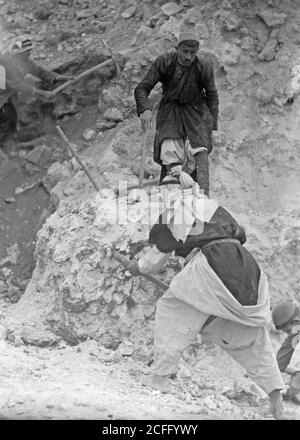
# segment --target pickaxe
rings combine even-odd
[[[81,79],[103,68],[112,63],[113,63],[116,69],[118,75],[120,74],[121,70],[116,58],[116,57],[108,46],[106,42],[105,41],[105,45],[109,50],[112,56],[111,58],[85,71],[76,76],[72,79],[67,81],[51,91],[52,97],[56,96],[56,95],[70,85],[75,83],[79,81]]]
[[[164,291],[168,290],[169,286],[165,283],[159,279],[154,276],[150,274],[148,274],[140,273],[140,275],[150,281],[158,287]],[[113,252],[113,257],[123,265],[125,269],[131,264],[131,261],[129,260],[121,254],[117,252]]]

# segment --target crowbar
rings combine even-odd
[[[139,174],[139,187],[143,189],[144,171],[145,162],[147,146],[147,141],[148,129],[147,129],[143,132],[142,143],[141,160]]]
[[[79,163],[87,175],[97,192],[98,192],[102,189],[101,188],[92,176],[86,166],[78,155],[73,148],[71,143],[66,136],[62,130],[60,126],[57,125],[56,128],[58,132],[61,137],[65,142],[67,147],[71,153],[76,159]]]

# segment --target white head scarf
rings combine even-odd
[[[168,184],[162,186],[162,193],[164,209],[164,215],[163,219],[177,241],[185,241],[188,235],[192,233],[197,235],[203,233],[204,222],[208,222],[218,207],[218,203],[204,195],[199,186],[190,176],[183,172],[181,172],[178,178],[178,184]],[[166,182],[170,178],[169,176],[163,180]]]

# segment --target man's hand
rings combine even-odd
[[[54,79],[54,81],[66,81],[74,79],[74,76],[69,75],[65,75],[57,74],[56,75]]]
[[[137,276],[140,275],[139,266],[138,268],[138,263],[136,261],[132,261],[126,268],[126,270],[128,270],[133,276]]]
[[[149,129],[151,128],[152,115],[152,111],[148,109],[149,110],[146,110],[140,115],[142,131],[144,132]]]

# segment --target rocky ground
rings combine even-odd
[[[0,412],[3,418],[37,419],[95,419],[263,419],[268,418],[266,396],[246,378],[243,370],[218,348],[196,342],[185,354],[170,394],[163,395],[140,386],[140,375],[148,370],[152,354],[154,309],[160,292],[142,278],[133,279],[112,258],[113,249],[132,256],[138,253],[147,237],[146,200],[137,192],[130,192],[127,213],[121,199],[108,190],[117,187],[120,180],[136,184],[140,158],[141,136],[132,93],[137,82],[157,55],[172,48],[181,27],[194,27],[201,40],[201,54],[213,61],[220,98],[219,130],[214,135],[214,148],[211,154],[211,194],[232,211],[247,231],[247,245],[268,275],[273,304],[283,297],[299,298],[299,203],[300,199],[299,162],[300,67],[297,63],[299,52],[299,6],[296,1],[217,1],[185,0],[175,3],[162,1],[124,2],[54,0],[47,2],[25,1],[0,2],[2,15],[0,32],[4,46],[13,35],[26,34],[33,38],[35,62],[63,73],[76,74],[108,58],[110,54],[102,40],[106,40],[116,54],[122,71],[118,77],[113,65],[72,86],[48,105],[43,117],[44,138],[33,145],[24,145],[11,140],[4,149],[10,158],[8,164],[0,165],[0,292],[2,336],[1,359],[2,366]],[[61,126],[92,173],[98,185],[107,190],[98,194],[76,161],[70,157],[55,128],[56,123]],[[151,157],[152,130],[148,143],[145,179],[157,178],[158,170]],[[299,407],[286,403],[288,418],[300,418]],[[159,275],[168,283],[175,265],[170,261],[166,272]],[[160,91],[156,86],[151,98],[155,110]],[[275,349],[283,336],[272,331]]]

